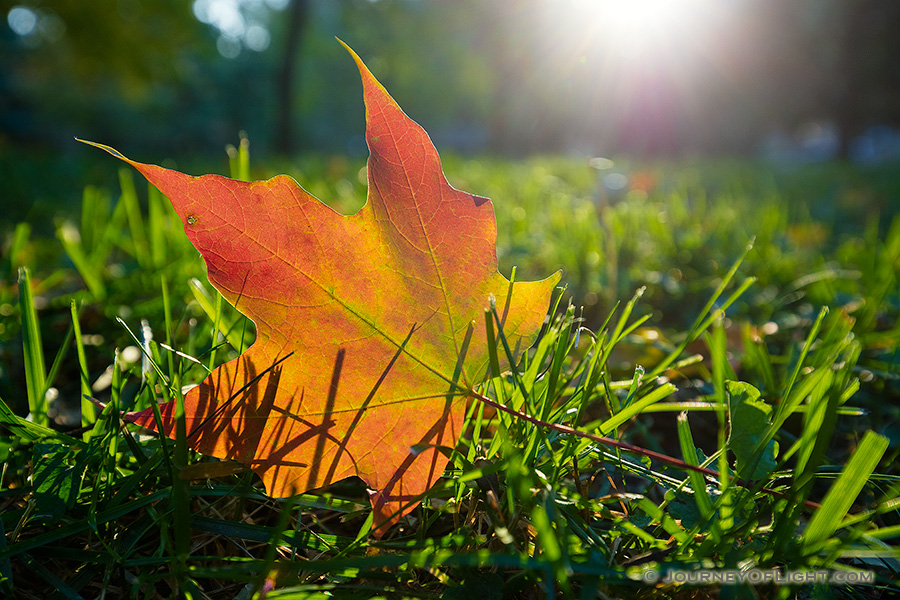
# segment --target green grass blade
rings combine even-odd
[[[96,414],[95,405],[90,401],[91,389],[89,378],[89,374],[76,301],[73,299],[70,306],[75,343],[79,365],[79,373],[81,397],[80,401],[81,407],[81,422],[83,427],[87,427],[96,422]],[[85,442],[89,439],[91,433],[85,432]]]
[[[83,189],[81,211],[80,233],[82,244],[89,256],[97,244],[105,226],[105,221],[108,217],[109,207],[103,205],[103,198],[98,189],[89,185]]]
[[[74,336],[74,326],[70,324],[62,342],[47,375],[45,382],[44,395],[46,396],[54,382],[66,356],[70,344]]]
[[[232,347],[238,349],[242,349],[243,338],[241,332],[236,329],[233,323],[223,315],[221,310],[222,306],[219,303],[219,310],[216,306],[217,301],[212,298],[209,293],[200,281],[192,278],[189,282],[189,287],[194,297],[207,316],[212,322],[217,323],[219,333],[221,333]],[[221,297],[217,290],[216,295]]]
[[[557,386],[564,359],[567,356],[569,348],[569,341],[573,324],[574,314],[574,307],[569,306],[561,328],[557,335],[556,343],[552,357],[544,401],[540,416],[541,420],[548,420],[557,394]]]
[[[32,420],[36,425],[49,425],[48,408],[45,394],[46,374],[43,349],[38,318],[31,287],[30,273],[28,267],[20,267],[18,284],[20,309],[22,317],[22,332],[28,404]]]
[[[889,440],[885,437],[868,430],[856,450],[826,494],[820,508],[814,513],[807,526],[802,539],[802,546],[806,552],[813,552],[840,527],[842,521],[876,468],[888,447]]]
[[[20,266],[15,264],[19,256],[19,254],[25,247],[28,243],[31,232],[31,225],[25,222],[21,222],[16,225],[14,232],[12,241],[8,250],[9,252],[9,257],[15,266]]]
[[[16,436],[29,442],[34,442],[47,439],[51,439],[72,446],[77,445],[78,441],[71,437],[49,428],[48,426],[37,424],[15,414],[4,401],[0,398],[0,424],[7,428]]]
[[[91,523],[86,519],[81,519],[49,530],[22,541],[10,544],[5,548],[0,548],[0,560],[27,552],[91,529],[93,527],[119,519],[132,512],[165,498],[169,490],[158,490],[119,506],[97,513],[96,517]]]
[[[680,344],[647,375],[651,378],[655,377],[662,373],[673,363],[680,358],[682,353],[688,345],[700,335],[709,325],[716,316],[710,314],[716,302],[723,293],[734,277],[739,267],[753,246],[752,240],[745,248],[743,252],[724,276],[714,292],[696,318],[693,324]],[[752,278],[744,281],[719,309],[723,311],[741,295],[756,280]]]
[[[226,146],[226,150],[229,160],[229,170],[231,178],[243,181],[250,181],[249,140],[243,131],[240,134],[240,141],[237,147],[230,144]]]
[[[7,255],[9,262],[9,266],[8,279],[12,279],[16,274],[17,270],[22,265],[22,251],[27,247],[31,231],[31,225],[25,222],[21,222],[16,225],[11,242],[7,251]]]
[[[719,312],[719,318],[714,321],[712,333],[708,337],[708,345],[713,368],[712,379],[714,394],[714,401],[722,410],[715,411],[718,423],[717,432],[717,447],[719,455],[718,468],[720,475],[720,486],[723,490],[728,484],[728,461],[726,451],[726,442],[727,426],[725,409],[726,405],[726,371],[729,378],[737,379],[727,359],[725,330],[723,324],[723,314]]]
[[[68,600],[84,600],[84,597],[79,594],[55,573],[26,553],[22,555],[21,562],[30,570],[31,574],[40,578],[52,588],[56,590],[56,594]]]
[[[209,353],[208,368],[210,371],[216,367],[216,353],[218,346],[218,337],[220,329],[220,325],[222,320],[223,300],[222,294],[217,292],[215,298],[212,334],[211,348]]]
[[[571,596],[571,589],[568,577],[566,562],[562,547],[559,540],[559,534],[555,531],[545,508],[537,503],[531,511],[531,521],[536,531],[541,553],[541,558],[549,563],[553,571],[554,579],[559,585],[565,597]],[[548,591],[548,598],[556,595]],[[552,582],[548,582],[551,590],[552,590]]]
[[[689,425],[687,413],[680,413],[677,418],[677,428],[680,446],[683,458],[686,463],[693,466],[699,466],[700,462],[697,456],[697,451]],[[705,519],[710,519],[712,515],[712,503],[706,486],[706,482],[703,475],[695,471],[688,471],[688,475],[694,494],[694,498],[701,515]]]
[[[805,360],[809,353],[828,312],[828,307],[822,307],[807,337],[798,359],[781,395],[787,402],[782,402],[779,406],[773,419],[773,429],[776,430],[780,428],[794,404],[799,403],[803,399],[801,395],[795,399],[792,398],[791,393],[803,367]]]
[[[119,171],[119,179],[122,193],[121,201],[124,206],[128,224],[132,239],[135,257],[142,268],[150,268],[152,264],[152,258],[148,241],[146,235],[146,231],[134,182],[132,169],[123,166]]]
[[[660,401],[675,392],[677,388],[673,383],[665,383],[651,391],[642,397],[625,407],[609,419],[603,422],[599,429],[604,436],[608,434],[627,421],[641,413],[646,408]]]
[[[244,132],[240,132],[240,143],[238,149],[238,178],[244,181],[250,181],[250,165],[249,140]]]
[[[492,312],[489,308],[484,311],[485,330],[488,349],[488,356],[489,360],[490,376],[494,381],[494,390],[498,401],[505,402],[505,396],[501,373],[497,344],[497,338],[495,334],[493,316]]]
[[[88,260],[83,251],[79,232],[69,223],[63,223],[57,229],[57,237],[78,272],[81,276],[95,300],[100,301],[106,298],[107,292],[99,266]]]
[[[152,265],[157,269],[163,268],[167,260],[168,247],[166,234],[169,228],[169,202],[155,186],[148,184],[148,222],[149,240]]]

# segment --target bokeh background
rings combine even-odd
[[[648,157],[723,154],[806,161],[844,158],[872,163],[900,157],[900,20],[900,3],[887,0],[371,0],[21,0],[3,1],[0,31],[0,152],[85,153],[72,139],[76,136],[102,141],[147,158],[218,152],[245,130],[257,155],[311,151],[365,155],[359,76],[335,35],[355,49],[410,115],[426,127],[442,151],[513,154],[554,153]]]

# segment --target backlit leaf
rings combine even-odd
[[[340,215],[302,189],[291,177],[280,175],[266,181],[242,182],[215,175],[196,177],[130,160],[109,147],[99,146],[132,165],[170,199],[190,239],[206,261],[209,279],[228,301],[257,324],[257,340],[242,356],[220,367],[185,397],[188,444],[201,453],[244,462],[258,473],[272,496],[285,497],[357,474],[368,484],[378,534],[415,504],[442,474],[448,458],[440,449],[454,447],[461,432],[467,393],[483,379],[488,359],[482,313],[495,298],[507,338],[520,350],[529,347],[540,328],[559,274],[539,282],[509,282],[497,269],[494,209],[489,200],[452,188],[444,177],[437,152],[423,129],[407,117],[352,50],[362,77],[370,155],[368,162],[368,202],[355,216]],[[166,436],[174,437],[175,403],[161,404]],[[155,430],[150,410],[130,415],[131,421]]]

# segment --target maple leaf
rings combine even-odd
[[[482,311],[496,298],[507,339],[520,349],[528,348],[542,325],[559,273],[539,282],[511,282],[497,271],[495,218],[490,200],[451,188],[442,171],[439,156],[424,129],[407,117],[349,46],[362,78],[366,113],[368,202],[355,216],[339,215],[283,174],[266,181],[242,182],[215,175],[196,177],[129,159],[109,147],[95,144],[135,167],[172,202],[191,241],[206,261],[209,280],[234,307],[254,321],[258,332],[255,343],[239,357],[219,367],[184,398],[188,445],[200,453],[245,462],[261,477],[271,497],[285,497],[357,474],[369,486],[376,536],[415,506],[417,499],[437,481],[448,462],[440,448],[455,446],[461,433],[467,396],[485,376],[488,359]],[[165,435],[175,437],[175,402],[160,405]],[[150,409],[129,415],[134,424],[157,430]]]

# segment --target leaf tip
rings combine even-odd
[[[357,53],[347,44],[337,37],[335,39],[348,51],[355,62],[360,73],[363,82],[364,94],[367,94],[368,91],[376,91],[385,99],[389,102],[396,105],[395,101],[391,97],[384,87],[371,72]],[[366,102],[367,110],[369,109],[369,101],[367,98]]]
[[[361,71],[363,70],[368,71],[359,55],[346,43],[335,35],[335,39],[349,52],[351,56],[357,64]]]
[[[101,149],[118,158],[124,161],[131,163],[132,161],[113,148],[109,146],[95,142],[75,137],[74,139],[79,142]]]
[[[559,286],[562,278],[563,273],[563,269],[559,269],[547,277],[543,281],[548,283],[551,288],[555,288]],[[565,288],[567,284],[562,284],[561,287]]]

